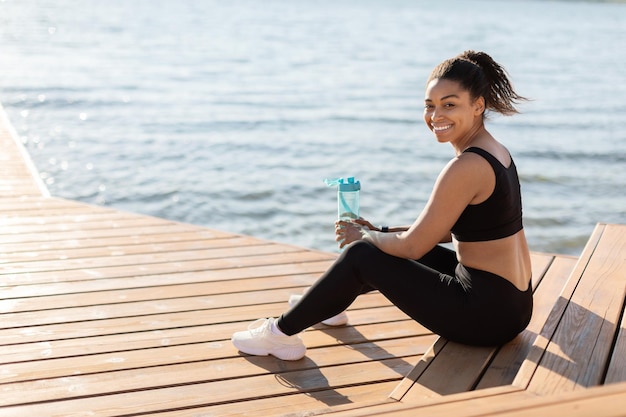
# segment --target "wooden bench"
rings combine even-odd
[[[414,368],[394,390],[389,398],[398,401],[338,412],[337,416],[386,415],[413,415],[418,409],[436,415],[435,411],[457,415],[472,414],[463,410],[469,408],[475,411],[478,405],[486,410],[513,410],[538,398],[554,397],[576,405],[576,394],[571,392],[596,386],[621,382],[617,387],[608,389],[606,396],[621,399],[621,404],[626,402],[626,319],[623,315],[626,292],[626,225],[600,224],[596,227],[567,280],[558,271],[572,267],[562,258],[555,259],[563,265],[552,265],[548,274],[533,274],[541,279],[534,282],[535,306],[532,321],[526,330],[510,343],[497,348],[480,348],[461,345],[439,338]],[[605,398],[601,388],[588,395],[579,393],[587,404],[596,404],[595,398]],[[554,402],[547,400],[537,403],[538,409]]]

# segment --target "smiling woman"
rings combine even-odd
[[[427,125],[435,134],[439,142],[447,142],[447,138],[456,131],[465,129],[470,131],[476,117],[482,117],[485,109],[485,101],[482,96],[473,99],[468,91],[464,90],[458,82],[449,80],[437,78],[429,82],[426,91],[424,114],[424,119]],[[469,132],[470,139],[476,132]],[[477,129],[481,125],[476,125]]]
[[[297,334],[310,326],[342,314],[360,294],[378,290],[405,313],[435,333],[455,342],[477,345],[497,345],[511,340],[529,324],[533,306],[530,255],[523,228],[520,183],[515,165],[507,149],[485,129],[485,110],[506,114],[516,114],[515,101],[522,99],[513,89],[502,67],[484,52],[466,52],[437,66],[429,78],[426,90],[425,121],[439,141],[451,144],[456,155],[441,171],[425,208],[410,227],[377,228],[365,219],[336,222],[336,240],[346,249],[338,259],[291,309],[276,319],[260,319],[246,331],[234,333],[232,343],[242,352],[257,355],[271,354],[283,360],[296,360],[305,355],[306,348]],[[437,244],[453,241],[454,251]]]

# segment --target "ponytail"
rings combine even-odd
[[[514,107],[518,102],[528,100],[515,92],[504,68],[492,59],[487,53],[468,50],[454,58],[442,62],[434,69],[429,77],[428,82],[434,79],[446,79],[459,82],[464,89],[468,91],[473,99],[484,97],[486,110],[492,111],[505,115],[512,115],[520,112]]]

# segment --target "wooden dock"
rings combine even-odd
[[[0,416],[194,416],[417,415],[524,415],[530,411],[543,415],[583,415],[592,408],[596,416],[622,415],[626,401],[625,350],[626,340],[623,329],[624,287],[620,282],[626,250],[619,239],[625,229],[604,228],[585,252],[607,252],[599,266],[572,257],[533,253],[534,283],[539,302],[530,329],[515,342],[500,349],[471,349],[443,341],[403,314],[377,293],[361,296],[349,310],[350,325],[335,329],[320,325],[306,331],[302,338],[309,349],[304,360],[289,362],[240,354],[230,343],[230,335],[260,317],[277,316],[287,308],[288,295],[302,292],[332,263],[336,255],[49,196],[0,107]],[[598,303],[598,331],[578,334],[579,340],[607,346],[607,359],[589,359],[601,376],[582,380],[570,375],[563,381],[540,383],[551,380],[545,371],[572,363],[578,351],[568,351],[564,342],[552,349],[551,341],[559,339],[563,324],[583,320],[586,329],[596,329],[584,320]],[[617,253],[602,247],[610,233],[616,233]],[[590,270],[605,270],[610,279],[594,281]],[[577,287],[595,300],[576,299]],[[589,305],[585,311],[569,311],[575,306]],[[567,277],[581,275],[575,282]]]

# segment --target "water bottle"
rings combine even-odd
[[[338,218],[341,220],[353,220],[359,218],[359,200],[360,182],[353,177],[347,177],[349,178],[327,179],[324,182],[329,186],[338,186],[338,192],[337,197],[338,205]]]

